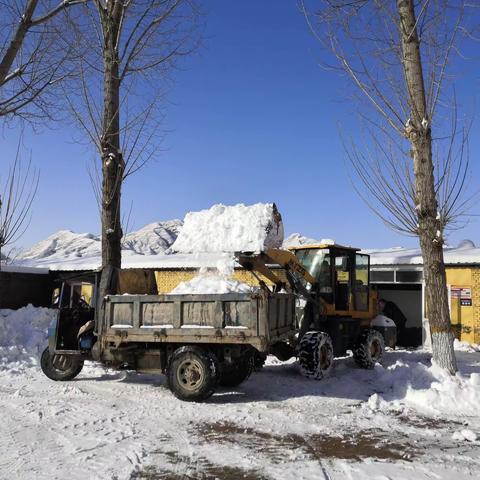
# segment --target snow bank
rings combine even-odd
[[[223,259],[218,262],[216,268],[212,270],[205,268],[201,268],[198,276],[189,281],[180,283],[170,294],[214,294],[237,293],[251,293],[253,289],[250,285],[237,281],[231,278],[234,271],[234,258]]]
[[[192,252],[224,252],[247,251],[262,251],[268,248],[277,248],[281,246],[284,238],[283,223],[275,204],[265,204],[260,203],[249,206],[242,204],[227,206],[221,204],[215,205],[209,209],[196,212],[191,212],[186,215],[183,227],[171,250],[173,252],[187,253]]]
[[[396,363],[384,369],[380,366],[377,367],[380,374],[379,379],[379,386],[383,395],[375,394],[368,399],[368,408],[375,410],[401,410],[407,407],[418,411],[426,415],[440,416],[478,416],[478,406],[480,402],[480,373],[472,373],[469,378],[458,373],[454,377],[448,374],[434,363],[430,366],[415,362],[405,362],[399,359]]]
[[[480,352],[480,345],[478,344],[471,344],[467,342],[460,341],[456,338],[454,341],[454,348],[456,351],[465,352],[469,353]]]
[[[38,364],[38,356],[47,344],[47,328],[51,321],[55,318],[57,311],[52,309],[44,308],[37,308],[29,305],[18,310],[0,310],[0,370],[11,369],[17,366],[25,366]]]

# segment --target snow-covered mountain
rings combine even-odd
[[[183,225],[181,220],[176,219],[168,221],[149,224],[137,231],[126,234],[121,245],[124,250],[129,250],[138,254],[147,255],[155,255],[164,253],[175,241]]]
[[[88,257],[98,255],[101,250],[101,246],[100,237],[89,233],[77,233],[67,230],[61,230],[51,235],[46,239],[41,241],[18,257],[22,260],[35,260],[58,256],[69,258]]]
[[[283,248],[286,248],[298,246],[310,244],[314,244],[319,243],[319,240],[316,240],[305,236],[300,234],[301,233],[294,233],[285,238],[285,239],[283,243]]]
[[[100,236],[87,233],[76,233],[66,230],[62,230],[53,234],[46,239],[41,241],[19,256],[19,260],[28,261],[50,259],[72,259],[98,257],[101,255],[101,240]],[[155,255],[164,253],[173,243],[177,237],[183,223],[181,220],[172,220],[152,223],[135,232],[127,233],[122,242],[122,250],[131,254],[146,255]]]

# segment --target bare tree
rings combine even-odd
[[[34,199],[37,191],[39,179],[39,172],[32,168],[31,160],[26,165],[22,164],[20,157],[20,150],[21,140],[19,142],[15,159],[9,170],[4,182],[0,179],[0,268],[1,270],[2,252],[6,246],[13,244],[20,239],[28,227],[29,223],[29,216]],[[8,255],[5,255],[4,261],[8,259]]]
[[[66,22],[56,22],[59,16],[72,6],[89,0],[36,0],[16,1],[3,2],[0,8],[0,117],[19,117],[32,120],[51,116],[51,102],[56,97],[46,95],[66,74],[62,66],[70,56],[63,39],[65,29],[59,27]]]
[[[98,151],[100,162],[99,171],[91,173],[101,211],[102,235],[102,267],[110,273],[121,266],[121,196],[122,184],[127,177],[140,169],[157,151],[159,132],[158,126],[161,120],[161,104],[169,72],[175,65],[177,59],[190,53],[195,46],[194,33],[197,27],[197,11],[193,2],[189,0],[94,0],[83,7],[83,15],[77,23],[78,45],[93,40],[88,55],[80,55],[78,88],[65,93],[72,113]]]
[[[466,130],[458,130],[456,102],[446,95],[445,83],[450,80],[447,74],[451,59],[461,36],[466,33],[465,14],[466,2],[446,0],[318,0],[313,11],[302,2],[303,11],[310,27],[319,40],[334,54],[339,63],[335,67],[353,81],[362,103],[365,99],[371,114],[360,113],[370,135],[368,145],[361,149],[354,144],[349,150],[350,159],[361,183],[366,187],[367,201],[388,226],[402,233],[418,236],[423,257],[427,315],[429,319],[434,361],[452,374],[457,370],[451,327],[443,252],[445,229],[456,224],[466,205],[462,192],[467,175]]]

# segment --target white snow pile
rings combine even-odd
[[[45,308],[39,308],[29,305],[17,310],[10,310],[6,309],[0,310],[0,371],[5,370],[14,370],[18,367],[20,367],[38,364],[39,356],[41,352],[47,345],[47,332],[48,326],[57,314],[57,310]]]
[[[376,393],[370,397],[367,404],[370,409],[376,411],[401,410],[411,408],[426,415],[441,416],[478,416],[478,407],[480,403],[480,373],[471,373],[469,378],[458,373],[454,376],[450,375],[434,363],[430,366],[417,362],[406,362],[399,359],[396,363],[384,369],[380,366],[377,366],[379,374],[379,386],[383,393],[380,395]]]
[[[186,253],[207,252],[263,251],[268,248],[278,248],[283,244],[284,232],[281,216],[273,203],[266,204],[258,203],[250,206],[239,204],[232,206],[227,206],[220,204],[215,205],[208,209],[197,212],[191,212],[186,215],[183,227],[178,237],[171,248],[172,252]]]
[[[465,352],[469,353],[480,352],[480,345],[478,344],[473,344],[455,339],[454,342],[454,348],[456,351]]]
[[[218,260],[216,269],[200,268],[198,276],[189,281],[182,282],[169,294],[215,294],[238,293],[250,293],[254,290],[250,285],[243,283],[231,278],[234,272],[234,258]]]

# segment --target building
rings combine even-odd
[[[413,346],[421,333],[421,342],[429,344],[428,314],[425,309],[425,302],[422,257],[419,249],[398,249],[374,250],[369,251],[371,258],[371,282],[377,287],[380,297],[393,301],[398,305],[407,318],[407,327],[411,329]],[[480,250],[472,241],[462,241],[457,247],[446,247],[444,251],[452,325],[457,339],[470,343],[480,343]]]

